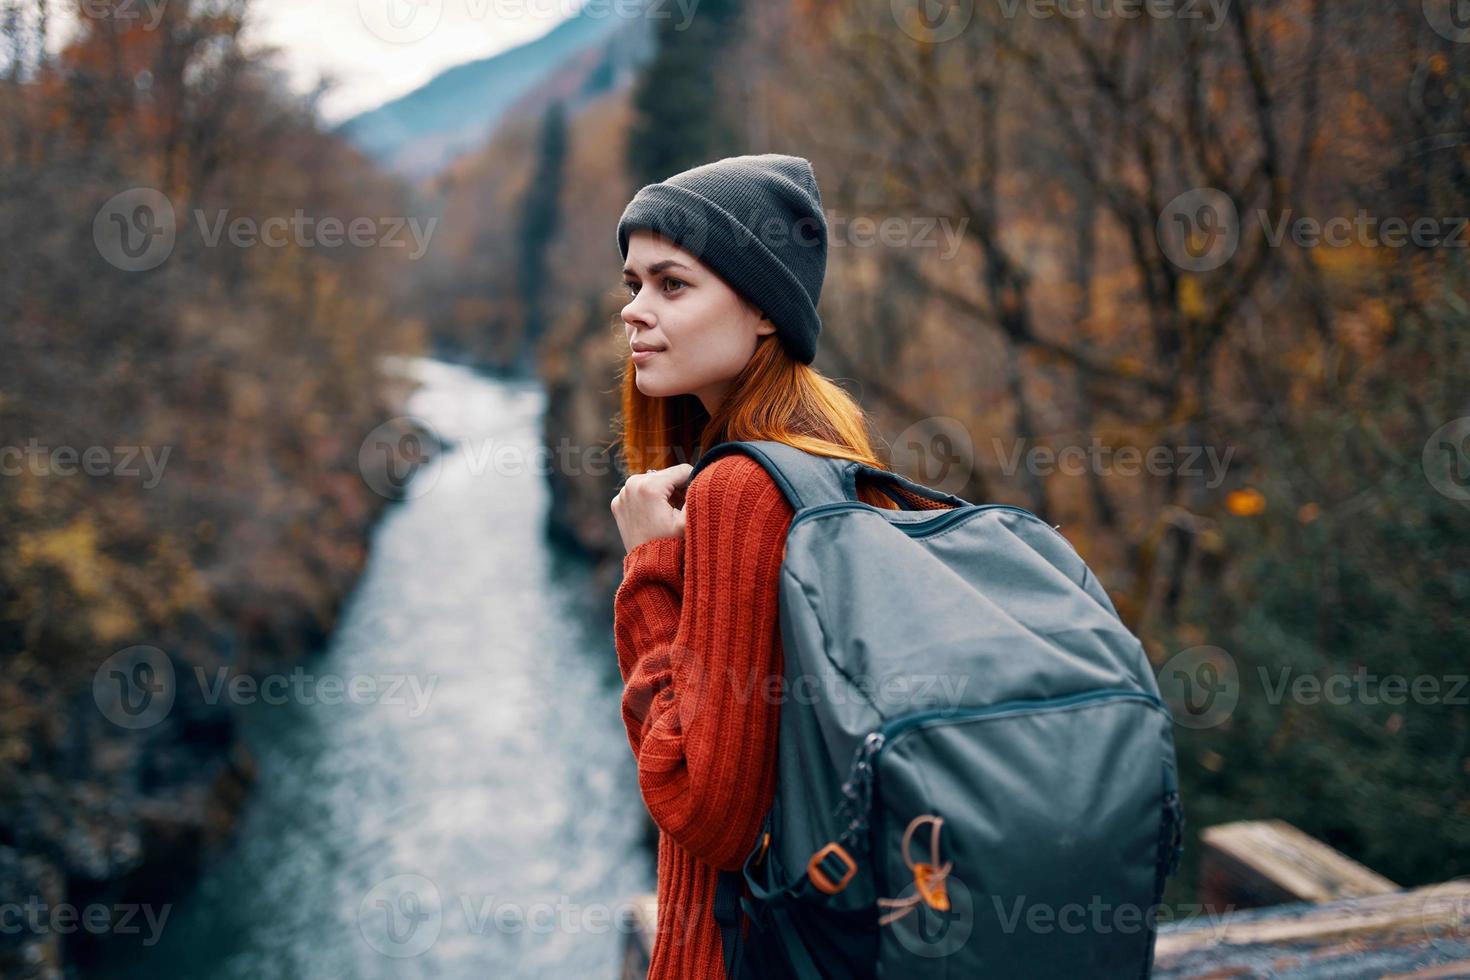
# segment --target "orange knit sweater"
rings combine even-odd
[[[778,582],[785,536],[794,511],[764,469],[749,457],[732,453],[705,467],[685,489],[685,536],[654,539],[634,547],[624,558],[624,577],[614,599],[614,634],[624,688],[622,714],[636,762],[640,792],[659,830],[656,934],[649,980],[724,980],[721,937],[713,912],[718,869],[738,869],[753,846],[775,790],[776,752],[783,666],[778,614]]]
[[[640,793],[659,830],[656,934],[648,980],[724,980],[721,935],[712,913],[719,869],[739,869],[753,846],[775,793],[777,735],[784,680],[777,589],[786,534],[795,512],[759,463],[742,454],[729,454],[706,466],[685,489],[685,536],[653,539],[634,547],[624,558],[624,576],[614,599],[614,638],[623,682],[622,715],[636,761]],[[875,488],[860,481],[857,498],[875,506],[894,506]],[[946,506],[905,493],[912,507],[929,508]]]

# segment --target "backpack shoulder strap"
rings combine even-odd
[[[718,875],[714,909],[714,916],[720,928],[722,939],[722,956],[726,975],[729,980],[740,980],[744,939],[741,920],[743,913],[741,902],[743,895],[743,877],[739,871],[720,870]]]
[[[781,490],[795,512],[819,504],[850,499],[847,488],[855,482],[856,461],[819,456],[775,440],[724,441],[704,451],[697,460],[690,475],[690,483],[701,470],[720,457],[738,452],[749,456],[761,464]]]
[[[775,440],[731,441],[717,444],[702,452],[691,470],[690,481],[706,466],[722,456],[737,452],[750,456],[765,468],[795,511],[825,503],[858,499],[857,482],[859,475],[869,479],[904,508],[912,508],[895,491],[899,490],[952,507],[974,506],[960,497],[910,480],[895,472],[867,465],[851,459],[830,457],[808,452]]]

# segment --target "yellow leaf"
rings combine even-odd
[[[1264,512],[1266,505],[1266,500],[1260,492],[1252,488],[1247,488],[1230,492],[1226,498],[1226,508],[1233,514],[1237,516],[1254,516]]]
[[[1180,309],[1188,319],[1199,319],[1203,318],[1207,310],[1202,286],[1198,277],[1187,275],[1180,279],[1178,295]]]

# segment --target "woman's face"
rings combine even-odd
[[[733,379],[748,363],[760,336],[775,332],[775,325],[689,252],[645,228],[629,234],[627,259],[622,274],[631,298],[621,312],[630,345],[634,347],[635,382],[640,392],[650,397],[666,397],[694,393],[712,415]],[[660,348],[655,354],[638,354],[637,347]]]

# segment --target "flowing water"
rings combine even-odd
[[[628,898],[654,887],[652,859],[641,843],[643,813],[631,754],[619,715],[619,682],[609,626],[584,605],[583,570],[574,558],[558,554],[543,533],[549,494],[538,456],[544,395],[535,383],[491,380],[432,360],[407,365],[424,384],[407,408],[458,446],[415,474],[406,500],[388,507],[374,535],[370,562],[327,649],[276,688],[289,694],[241,706],[246,739],[260,764],[260,778],[231,846],[210,866],[195,890],[175,903],[155,945],[107,971],[114,977],[267,978],[483,977],[600,979],[616,977]]]

